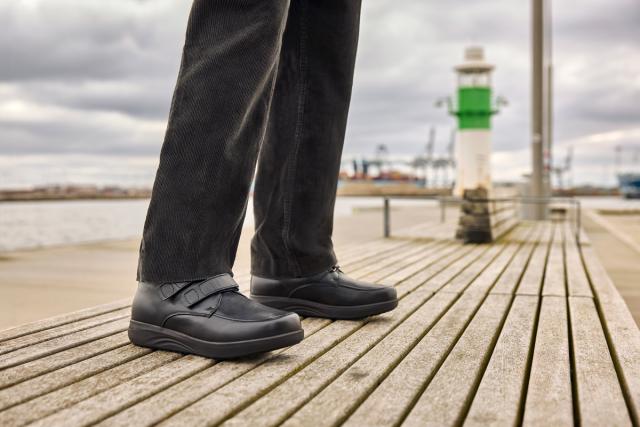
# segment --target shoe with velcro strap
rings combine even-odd
[[[140,282],[132,306],[132,313],[128,334],[132,343],[143,347],[198,355],[216,359],[229,359],[290,346],[300,342],[304,335],[298,315],[265,306],[249,299],[240,293],[236,282],[230,274],[222,274],[201,281],[161,284]]]

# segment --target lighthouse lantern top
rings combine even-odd
[[[487,63],[484,59],[484,52],[482,47],[473,46],[465,49],[465,62],[455,67],[459,80],[458,82],[460,87],[490,87],[490,72],[494,69],[494,65]]]

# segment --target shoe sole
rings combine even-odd
[[[235,358],[252,354],[266,352],[293,345],[302,341],[305,333],[302,329],[279,335],[250,340],[227,342],[216,342],[201,340],[173,330],[142,322],[131,320],[128,331],[129,340],[134,344],[143,347],[189,354],[193,354],[215,359],[224,359]]]
[[[397,299],[371,304],[352,306],[335,306],[318,303],[306,300],[282,297],[261,296],[252,294],[250,298],[264,305],[286,311],[290,311],[306,317],[319,317],[340,320],[358,319],[387,312],[396,308],[398,304]]]

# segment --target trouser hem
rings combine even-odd
[[[331,255],[296,258],[296,265],[300,268],[299,272],[292,272],[290,267],[291,265],[291,260],[287,259],[252,260],[251,274],[260,277],[274,279],[286,279],[311,276],[328,270],[335,266],[337,262],[335,255]]]

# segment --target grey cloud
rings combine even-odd
[[[90,155],[157,156],[178,66],[189,4],[172,0],[123,0],[106,2],[97,0],[40,0],[28,2],[1,2],[0,25],[4,32],[0,42],[0,60],[0,102],[21,102],[44,110],[41,117],[0,118],[0,155],[83,153]],[[364,3],[356,79],[345,148],[345,154],[371,154],[376,144],[387,143],[394,155],[412,155],[423,149],[430,125],[438,127],[438,150],[444,151],[454,120],[433,104],[438,97],[452,94],[456,87],[452,66],[462,60],[464,47],[472,43],[485,46],[487,59],[497,65],[494,78],[495,92],[507,96],[511,104],[494,119],[494,149],[521,165],[529,142],[529,3],[509,0],[432,2],[421,0],[368,0]],[[640,96],[640,25],[640,6],[636,0],[586,0],[579,3],[553,1],[556,92],[555,107],[555,129],[560,153],[564,152],[564,143],[590,134],[640,127],[640,114],[636,104]],[[585,148],[584,167],[591,167],[596,151],[609,152],[608,144]],[[501,172],[509,174],[510,163]]]
[[[0,52],[11,61],[0,61],[0,78],[4,80],[19,80],[36,79],[78,81],[89,79],[97,79],[165,76],[176,68],[179,57],[176,53],[181,42],[187,7],[183,2],[170,2],[165,0],[156,2],[140,2],[128,0],[115,2],[103,2],[92,0],[57,0],[53,2],[38,1],[32,7],[23,2],[6,2],[0,5],[0,21],[7,36],[0,39]]]

